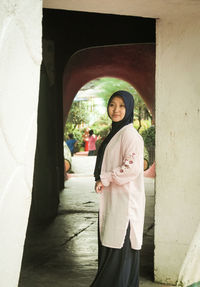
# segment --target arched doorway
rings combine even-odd
[[[76,94],[81,87],[88,82],[96,78],[107,76],[119,78],[125,80],[135,87],[142,97],[153,115],[154,117],[155,107],[155,44],[130,44],[128,45],[119,45],[95,47],[81,50],[72,55],[65,68],[63,79],[63,116],[65,121],[71,104]]]
[[[151,44],[134,44],[132,45],[124,45],[104,46],[85,49],[79,51],[72,56],[66,66],[63,77],[63,117],[65,122],[72,102],[77,93],[82,86],[94,79],[107,76],[108,77],[114,77],[125,80],[135,87],[145,101],[154,118],[155,104],[155,100],[154,96],[155,92],[155,46]],[[150,213],[146,214],[146,218],[148,218],[145,228],[144,241],[144,247],[142,251],[142,270],[143,274],[153,277],[153,256],[154,244],[153,239],[154,205],[153,199],[154,193],[147,195],[148,199],[147,208]]]
[[[154,106],[150,107],[149,100],[148,84],[150,77],[154,82],[154,76],[148,65],[149,60],[153,69],[154,56],[155,50],[154,44],[155,40],[155,20],[146,18],[115,15],[58,10],[43,9],[43,60],[41,72],[39,109],[41,117],[38,117],[38,146],[36,150],[37,163],[35,169],[33,196],[31,212],[31,217],[35,222],[46,221],[55,217],[59,201],[59,191],[64,187],[63,144],[63,117],[65,121],[66,116],[76,92],[84,84],[91,79],[100,76],[100,69],[95,72],[93,68],[95,63],[95,53],[100,52],[98,65],[104,62],[101,54],[102,50],[101,48],[105,49],[105,55],[108,59],[111,51],[116,48],[115,59],[120,59],[118,68],[114,71],[107,69],[108,74],[124,79],[134,85],[140,93],[153,113]],[[133,63],[137,66],[137,70],[140,71],[140,79],[132,79],[127,72]],[[76,68],[79,68],[76,63],[80,57],[82,64],[82,76],[74,74]],[[134,49],[134,45],[143,47],[133,59]],[[125,63],[124,70],[117,74],[117,69],[121,68],[121,63]],[[90,62],[84,63],[83,55],[90,57]],[[144,75],[141,70],[150,75],[142,81]],[[86,69],[83,68],[88,67],[92,75],[87,75]],[[45,170],[45,174],[40,172],[41,164]],[[66,78],[71,77],[67,84],[65,86]],[[52,164],[49,164],[49,158],[52,158]],[[48,208],[46,205],[46,198],[48,198]],[[83,82],[79,81],[83,75]],[[74,82],[77,76],[77,84]],[[147,91],[143,94],[143,88]],[[128,50],[130,58],[127,57]],[[64,76],[64,87],[63,84],[63,74]],[[146,81],[145,86],[141,85]],[[65,96],[63,97],[63,88]],[[127,52],[125,55],[124,48]],[[97,47],[94,49],[89,47]],[[48,150],[46,147],[48,142]],[[90,29],[92,24],[93,29]]]

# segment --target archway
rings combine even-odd
[[[115,77],[123,80],[134,86],[142,97],[152,114],[154,119],[155,105],[155,44],[131,44],[129,45],[119,45],[95,47],[81,50],[73,54],[66,66],[63,77],[63,119],[65,123],[72,101],[82,86],[94,79],[102,77]],[[152,213],[149,217],[152,216],[152,222],[148,221],[148,227],[145,236],[145,244],[144,244],[142,260],[143,269],[148,269],[149,276],[152,276],[153,272],[153,240],[150,241],[148,237],[153,228],[153,217],[154,203],[151,202],[153,208],[151,209]],[[145,262],[146,256],[149,256],[149,249],[150,251],[150,263]]]
[[[80,88],[86,83],[96,78],[107,76],[120,78],[128,82],[135,87],[145,101],[154,118],[155,108],[155,44],[131,44],[129,45],[119,45],[95,47],[81,50],[72,55],[65,68],[63,79],[63,111],[64,121],[65,121],[74,97]]]

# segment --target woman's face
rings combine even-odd
[[[123,99],[120,97],[114,97],[111,101],[108,107],[108,110],[109,116],[113,122],[118,122],[122,120],[124,118],[126,111],[125,105]]]

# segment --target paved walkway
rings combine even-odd
[[[94,180],[92,175],[95,162],[95,157],[88,157],[74,156],[72,162],[72,167],[74,172],[65,183],[65,188],[60,195],[60,199],[59,214],[51,224],[45,227],[31,227],[27,236],[19,287],[89,287],[95,275],[97,267],[97,224],[98,196],[94,191]],[[147,199],[145,220],[144,237],[144,245],[141,254],[141,272],[140,287],[160,287],[166,285],[157,284],[153,282],[153,243],[154,201],[154,179],[145,179],[145,190]]]

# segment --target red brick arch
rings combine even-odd
[[[72,55],[65,68],[63,79],[63,107],[64,123],[73,100],[77,93],[84,84],[96,78],[103,77],[112,77],[119,78],[130,83],[139,93],[154,116],[155,106],[155,44],[130,44],[126,45],[118,45],[94,47],[81,50]]]

